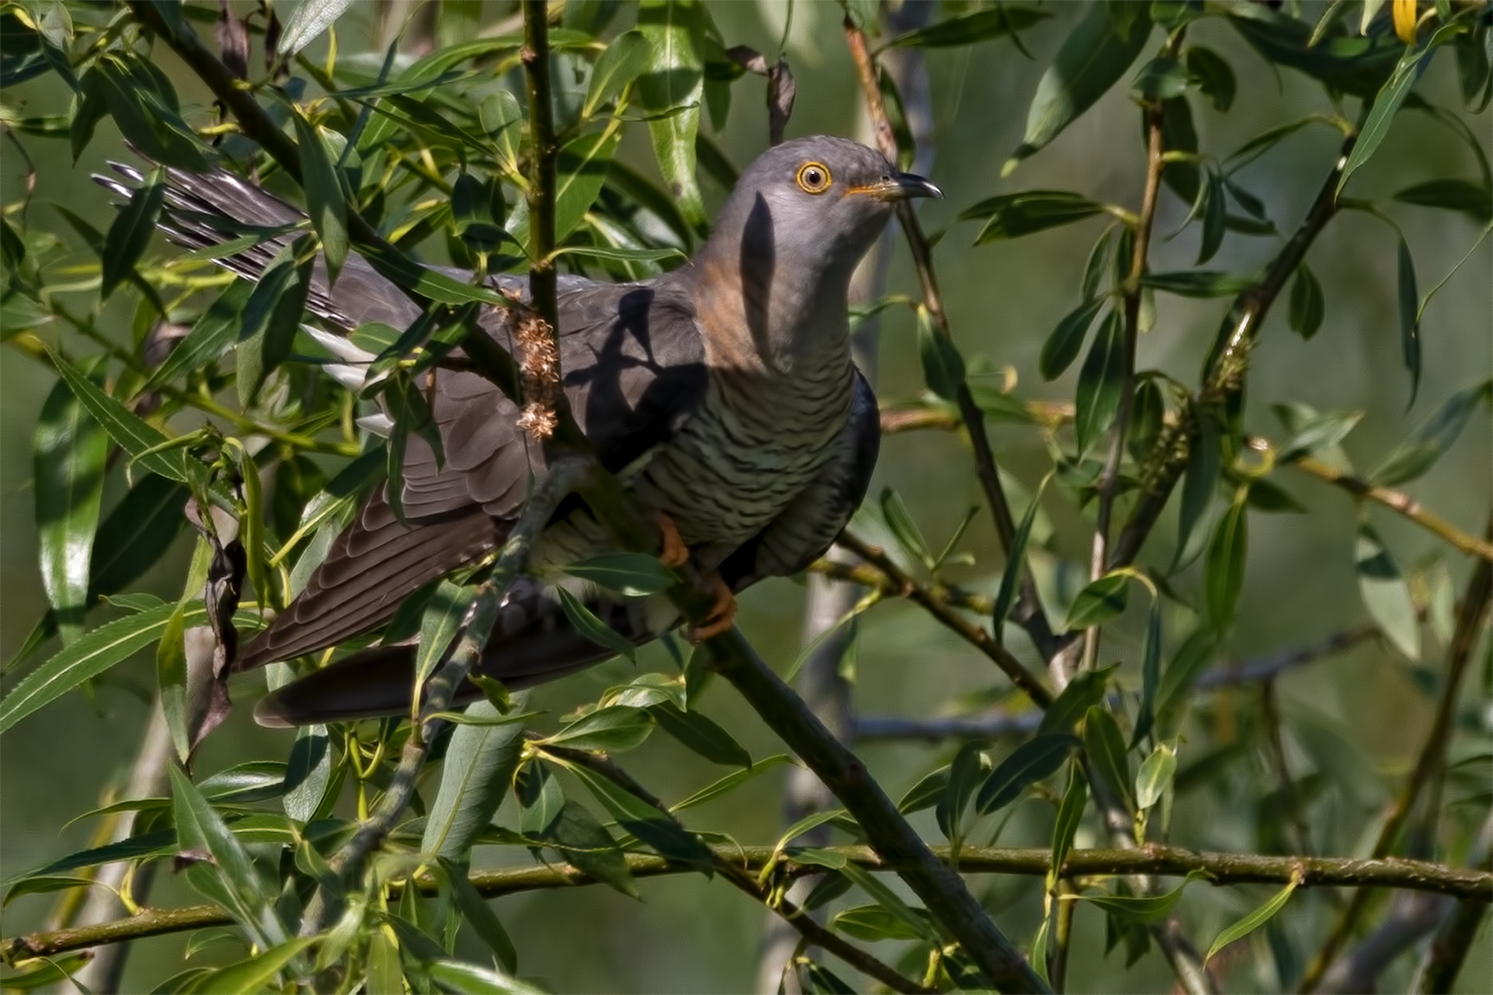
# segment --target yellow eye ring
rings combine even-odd
[[[832,178],[828,167],[819,161],[810,161],[803,164],[799,169],[796,176],[796,182],[801,189],[810,194],[820,194],[828,190],[832,183]]]

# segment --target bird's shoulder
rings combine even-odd
[[[701,404],[708,385],[705,355],[687,278],[670,274],[648,282],[610,285],[570,278],[561,282],[557,313],[563,388],[571,411],[604,466],[615,472],[668,440]],[[520,410],[498,386],[471,370],[439,370],[430,393],[431,411],[440,435],[444,459],[440,461],[425,442],[412,434],[408,444],[403,489],[405,513],[412,518],[448,513],[464,505],[477,504],[500,519],[516,514],[528,489],[530,475],[543,469],[542,448],[519,427]],[[500,346],[513,347],[497,334]]]

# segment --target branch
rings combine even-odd
[[[955,401],[969,436],[979,479],[991,511],[1003,551],[1010,553],[1015,532],[1014,520],[997,471],[983,416],[964,379],[957,386]],[[864,33],[847,14],[843,24],[848,48],[855,66],[878,148],[890,163],[898,162],[896,139],[880,95],[876,66]],[[931,258],[932,247],[922,230],[910,201],[898,202],[898,218],[905,233],[926,306],[937,333],[947,339],[953,338]],[[1020,598],[1010,617],[1025,628],[1044,659],[1052,659],[1065,645],[1052,631],[1029,571],[1022,568]]]
[[[1400,858],[1368,859],[1282,856],[1194,851],[1183,848],[1150,844],[1138,849],[1092,849],[1071,851],[1061,870],[1064,877],[1098,877],[1139,874],[1178,876],[1199,871],[1212,885],[1283,884],[1300,875],[1300,887],[1387,887],[1478,901],[1493,901],[1493,872]],[[144,909],[137,915],[91,926],[32,933],[0,940],[0,959],[11,965],[31,957],[55,955],[77,949],[212,926],[232,925],[232,917],[214,905],[203,905],[176,909]],[[473,886],[485,897],[601,883],[567,864],[481,870],[470,875]],[[1050,867],[1051,848],[998,848],[967,845],[960,848],[959,865],[964,872],[1044,877]],[[759,874],[774,857],[787,861],[784,871],[791,875],[824,873],[823,866],[792,864],[792,847],[783,853],[771,846],[732,847],[715,848],[719,857],[746,873]],[[629,870],[638,879],[698,872],[698,868],[651,854],[628,854]],[[854,844],[824,848],[873,872],[902,872],[908,865],[882,857],[869,846]],[[947,846],[929,851],[939,861],[952,858]],[[422,893],[435,893],[434,881],[420,881]],[[400,884],[391,885],[390,901],[398,900]]]
[[[994,609],[994,597],[937,582],[926,586],[917,584],[909,578],[910,584],[900,584],[871,563],[851,564],[826,557],[816,561],[807,568],[810,572],[820,574],[830,579],[869,588],[886,597],[910,597],[910,590],[921,589],[926,597],[936,600],[950,607],[962,609],[988,617]]]
[[[1397,513],[1434,534],[1465,554],[1493,561],[1493,544],[1461,530],[1423,507],[1418,501],[1401,491],[1375,484],[1306,455],[1285,461],[1286,463],[1318,479],[1334,485],[1358,499],[1366,499]],[[1245,442],[1250,448],[1268,455],[1277,452],[1277,447],[1267,439],[1251,436]]]
[[[1220,404],[1242,391],[1249,352],[1266,315],[1320,232],[1337,212],[1336,188],[1356,140],[1356,132],[1345,137],[1339,155],[1302,222],[1259,281],[1238,295],[1221,327],[1205,369],[1204,383],[1190,401],[1186,415],[1160,438],[1154,451],[1164,454],[1161,463],[1143,477],[1143,491],[1109,553],[1109,569],[1133,563],[1187,465],[1186,437],[1188,423],[1198,416],[1196,409],[1201,405]]]
[[[1439,783],[1462,681],[1493,596],[1493,561],[1479,559],[1457,614],[1442,691],[1431,726],[1415,764],[1400,793],[1392,805],[1373,849],[1373,857],[1382,857],[1393,849],[1421,791],[1434,780]],[[1304,975],[1299,991],[1308,992],[1316,988],[1347,938],[1353,931],[1366,906],[1368,892],[1355,894]],[[1488,535],[1493,538],[1493,515],[1489,516]]]
[[[899,992],[929,992],[934,991],[902,975],[897,971],[823,926],[786,897],[775,898],[772,889],[762,882],[758,874],[727,858],[725,849],[712,849],[712,862],[715,869],[731,884],[768,908],[809,942],[829,951],[854,968]],[[682,831],[689,832],[663,802],[602,753],[541,745],[540,750],[566,763],[582,766],[604,777],[664,815]]]
[[[527,85],[532,149],[529,199],[531,258],[529,290],[533,308],[548,325],[553,336],[558,328],[556,271],[552,255],[555,248],[556,166],[558,147],[554,128],[547,29],[547,0],[523,0],[524,42],[520,55]]]
[[[1038,707],[1045,708],[1052,702],[1052,695],[1030,671],[983,628],[972,623],[954,612],[946,600],[936,596],[931,590],[919,584],[879,548],[866,543],[847,530],[837,540],[838,544],[856,554],[883,574],[902,595],[922,606],[939,622],[961,636],[992,660]]]

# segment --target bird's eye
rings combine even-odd
[[[801,189],[810,194],[821,194],[830,187],[832,181],[830,172],[827,166],[819,162],[811,161],[802,165],[798,171],[796,179]]]

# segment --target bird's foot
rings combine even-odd
[[[708,579],[709,583],[716,593],[717,599],[705,621],[701,625],[688,627],[685,632],[686,638],[692,643],[698,643],[727,631],[733,626],[737,610],[734,594],[718,572],[712,572]]]
[[[674,569],[682,566],[688,561],[690,553],[680,534],[672,518],[667,512],[659,511],[656,515],[657,524],[661,533],[661,549],[658,557],[664,565]]]

